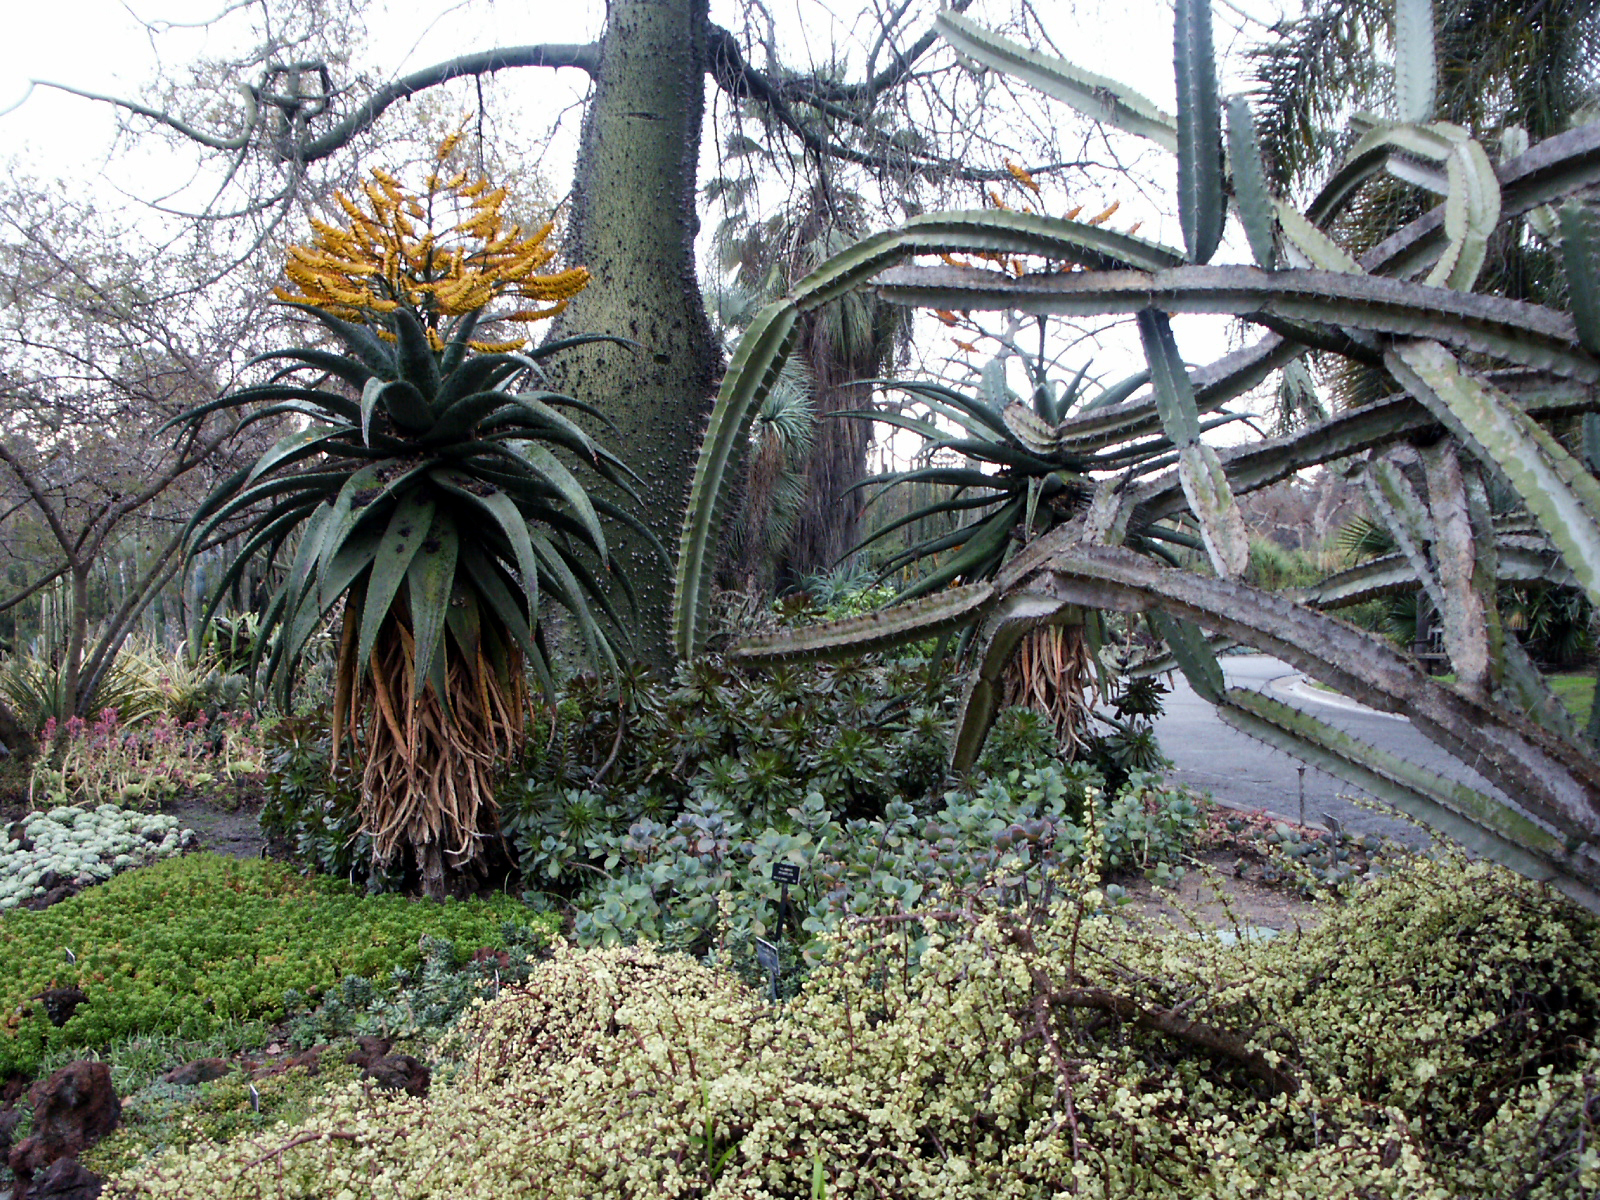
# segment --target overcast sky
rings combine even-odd
[[[0,52],[0,111],[22,99],[29,78],[51,79],[101,93],[134,94],[153,76],[162,60],[174,65],[208,53],[225,53],[239,25],[237,18],[212,28],[182,29],[215,16],[227,0],[10,0]],[[558,4],[548,0],[391,0],[375,7],[370,21],[372,66],[384,75],[399,74],[467,50],[498,44],[587,41],[599,34],[605,12],[602,0]],[[1171,0],[1080,0],[1075,6],[1049,0],[1036,7],[1065,14],[1052,30],[1065,53],[1082,65],[1130,84],[1170,110],[1173,90],[1170,53]],[[21,107],[0,119],[0,158],[23,153],[43,173],[93,173],[101,165],[116,119],[108,107],[38,88]],[[773,5],[791,66],[821,60],[840,35],[847,34],[862,5],[855,0],[840,0],[832,7],[807,0]],[[1294,0],[1217,0],[1217,47],[1225,57],[1240,21],[1235,9],[1269,17]],[[1010,9],[1007,0],[979,0],[969,12],[982,22],[988,7],[997,19]],[[713,0],[713,17],[731,25],[737,18],[731,0]],[[153,38],[144,23],[170,26]],[[551,72],[526,69],[520,75],[549,78]]]

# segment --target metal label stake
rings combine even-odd
[[[782,930],[788,918],[789,904],[789,886],[800,881],[800,868],[793,863],[776,863],[771,868],[770,879],[780,883],[780,908],[777,926],[777,935],[781,940]],[[778,944],[756,937],[756,951],[758,964],[768,971],[770,978],[772,999],[775,1004],[779,997],[780,958]]]

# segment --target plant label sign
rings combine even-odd
[[[775,975],[779,970],[779,953],[776,945],[762,938],[756,937],[756,956],[758,964],[761,968]]]
[[[771,880],[785,885],[800,883],[800,869],[797,865],[790,863],[775,863],[771,869]]]

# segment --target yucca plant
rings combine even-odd
[[[585,407],[542,388],[541,360],[596,338],[578,335],[530,349],[522,335],[483,341],[479,332],[501,322],[520,328],[556,314],[589,280],[581,266],[549,274],[551,222],[528,234],[501,214],[506,192],[463,173],[444,178],[452,137],[418,193],[379,169],[357,197],[337,196],[344,223],[314,222],[315,239],[290,251],[281,299],[313,315],[342,349],[290,348],[257,359],[276,368],[268,380],[187,412],[179,421],[192,424],[223,408],[252,409],[241,426],[276,418],[296,426],[251,466],[220,483],[191,522],[191,547],[201,547],[230,521],[249,520],[241,551],[215,586],[206,622],[250,559],[294,553],[260,620],[255,653],[265,656],[265,683],[286,698],[307,641],[343,607],[331,721],[335,758],[355,740],[361,745],[361,821],[381,866],[409,854],[429,895],[443,895],[447,874],[481,861],[485,840],[495,833],[492,774],[522,743],[528,701],[524,667],[552,687],[540,631],[541,602],[553,601],[569,614],[595,664],[612,670],[621,619],[600,576],[626,583],[609,562],[603,517],[641,528],[626,510],[589,493],[559,451],[630,494],[628,469],[560,410]]]
[[[1134,316],[1150,367],[1150,394],[1070,415],[1043,432],[1051,444],[1091,451],[1159,434],[1170,445],[1177,469],[1138,481],[1103,472],[1050,532],[1021,543],[1008,534],[994,575],[852,620],[747,641],[729,652],[734,662],[845,655],[968,627],[975,648],[953,753],[956,766],[974,761],[994,714],[1004,672],[1023,634],[1042,625],[1078,622],[1095,609],[1148,614],[1192,684],[1231,725],[1363,787],[1445,833],[1600,910],[1600,773],[1594,729],[1580,732],[1507,630],[1496,600],[1498,581],[1529,571],[1562,573],[1593,602],[1600,599],[1600,482],[1557,436],[1593,407],[1600,378],[1600,222],[1587,191],[1600,174],[1600,125],[1581,125],[1530,147],[1525,133],[1507,129],[1498,166],[1464,128],[1430,121],[1434,81],[1431,0],[1395,0],[1395,110],[1387,118],[1358,113],[1352,150],[1304,214],[1270,193],[1247,100],[1222,101],[1217,89],[1207,0],[1177,0],[1174,47],[1179,109],[1170,115],[1116,83],[997,37],[951,11],[937,17],[943,35],[972,59],[1027,80],[1093,117],[1176,153],[1181,251],[1072,219],[993,212],[927,214],[866,240],[822,266],[756,319],[736,352],[708,429],[681,541],[675,621],[680,655],[699,647],[706,553],[730,449],[791,349],[796,316],[870,280],[887,299],[935,310]],[[1239,582],[1249,551],[1234,495],[1335,460],[1359,460],[1404,561],[1354,569],[1405,575],[1438,608],[1457,681],[1446,685],[1393,646],[1319,611],[1378,584],[1350,574],[1298,602]],[[1265,694],[1229,686],[1203,632],[1262,648],[1368,706],[1398,713],[1501,790],[1495,797],[1397,759]],[[1272,440],[1218,451],[1202,440],[1203,422],[1229,401],[1311,352],[1336,355],[1379,371],[1386,395]],[[1570,299],[1567,311],[1476,290],[1491,238],[1525,236],[1517,220],[1559,252]],[[1327,230],[1373,178],[1388,176],[1443,201],[1355,258]],[[1177,354],[1169,318],[1189,311],[1234,314],[1269,331],[1253,344],[1191,372]],[[1135,551],[1127,536],[1161,525],[1193,528],[1213,569],[1201,574]],[[977,251],[1043,263],[1019,273],[959,265],[899,265],[912,255]],[[1255,265],[1213,265],[1231,198]],[[1521,534],[1497,527],[1486,493],[1508,487],[1526,516]]]

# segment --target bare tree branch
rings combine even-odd
[[[409,74],[381,87],[357,110],[320,137],[296,150],[293,156],[299,162],[311,162],[327,157],[348,143],[354,136],[370,127],[389,106],[418,92],[456,78],[492,73],[504,69],[529,66],[578,68],[593,77],[599,68],[599,47],[596,43],[579,44],[528,45],[502,48],[461,56]]]
[[[226,138],[200,130],[162,111],[134,101],[92,92],[62,83],[40,79],[29,80],[30,92],[33,87],[47,87],[83,98],[114,105],[165,125],[186,137],[210,148],[220,150],[236,150],[248,145],[258,120],[258,111],[255,89],[243,84],[238,86],[246,101],[246,115],[243,133],[231,138]]]

